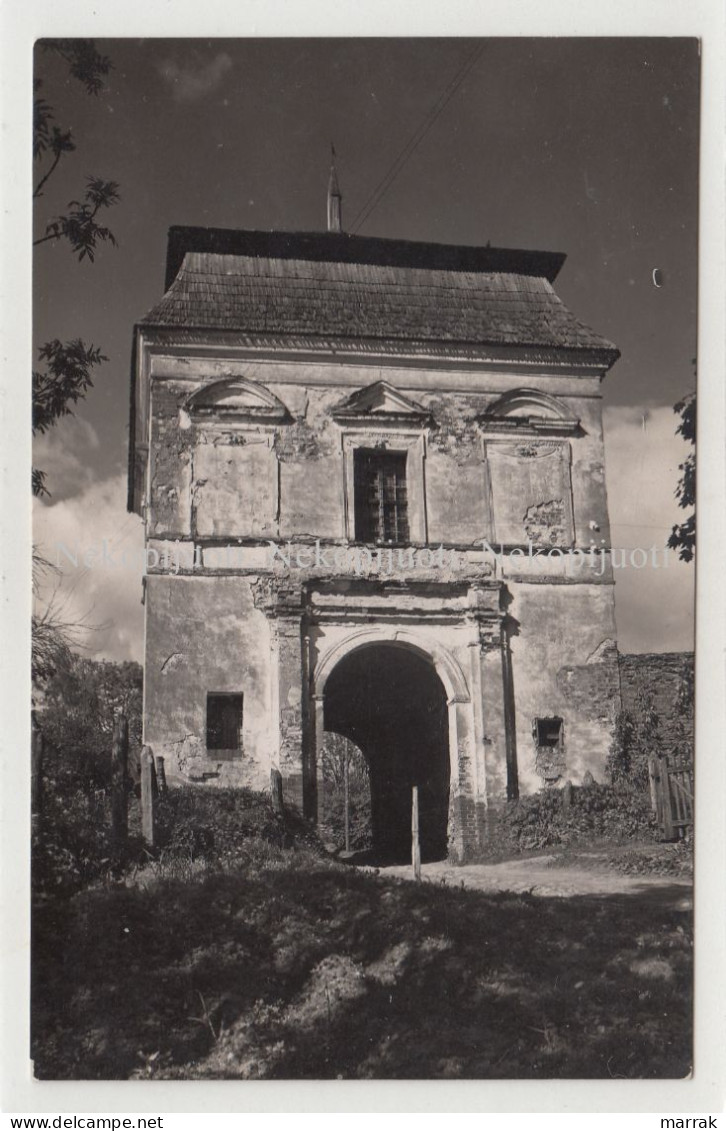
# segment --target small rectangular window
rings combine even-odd
[[[535,767],[537,772],[542,778],[546,786],[554,786],[563,778],[566,772],[566,759],[564,745],[563,718],[554,716],[552,717],[538,717],[533,720],[532,728],[535,750]]]
[[[563,720],[558,717],[553,717],[549,718],[539,718],[535,719],[534,727],[535,733],[535,741],[538,748],[554,749],[560,746],[562,739]]]
[[[243,698],[242,694],[216,693],[207,693],[207,704],[206,746],[208,751],[240,751],[242,746]]]
[[[409,540],[408,505],[406,475],[407,452],[393,452],[380,450],[358,449],[354,454],[355,518],[355,537],[357,541],[370,542],[404,543]]]

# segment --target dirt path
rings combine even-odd
[[[671,905],[680,910],[689,910],[692,906],[692,885],[690,880],[673,877],[624,875],[611,870],[600,870],[574,866],[554,867],[550,866],[556,857],[543,856],[520,860],[516,860],[493,864],[475,864],[456,866],[445,861],[422,865],[423,882],[442,883],[452,887],[463,887],[486,892],[503,892],[528,893],[536,896],[621,895],[639,895],[655,902]],[[411,866],[397,865],[379,869],[381,875],[413,879]]]

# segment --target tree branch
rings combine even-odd
[[[58,232],[59,233],[49,234],[39,238],[33,241],[33,246],[36,246],[45,242],[52,240],[57,240],[63,238],[62,233]]]
[[[41,195],[41,190],[57,167],[62,156],[62,151],[57,152],[54,160],[46,174],[42,178],[33,192],[33,198],[36,199]]]

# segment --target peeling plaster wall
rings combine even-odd
[[[148,491],[148,519],[147,536],[165,536],[188,537],[191,531],[192,456],[189,433],[179,427],[179,409],[189,395],[197,386],[196,382],[179,380],[155,384],[152,388],[151,401],[151,424]]]
[[[247,577],[168,577],[156,575],[146,578],[146,659],[144,688],[145,742],[165,758],[168,777],[198,780],[206,774],[216,774],[215,784],[268,788],[272,748],[269,626],[265,615],[254,607]],[[206,752],[206,692],[243,693],[243,749],[236,758],[222,760]]]
[[[609,539],[598,377],[585,377],[266,361],[250,363],[164,357],[153,359],[147,523],[149,542],[190,538],[205,545],[196,576],[151,576],[147,579],[145,741],[166,758],[169,776],[197,779],[211,773],[210,782],[268,788],[270,766],[279,761],[294,800],[302,790],[300,732],[303,691],[299,624],[273,628],[253,599],[254,577],[224,573],[224,546],[213,548],[208,543],[274,539],[345,541],[346,472],[343,439],[346,428],[333,421],[333,410],[355,390],[385,379],[432,414],[435,424],[408,465],[423,467],[429,545],[471,546],[493,534],[498,505],[526,533],[528,526],[544,540],[567,522],[580,548]],[[503,577],[510,599],[511,665],[520,791],[541,789],[531,731],[533,717],[559,715],[564,721],[566,776],[577,783],[588,770],[602,781],[619,689],[611,574],[598,584],[572,582],[557,562],[538,569],[522,560],[505,564]],[[503,683],[501,648],[490,642],[482,653],[471,642],[471,626],[436,623],[441,610],[426,610],[420,625],[457,659],[473,692],[474,707],[457,706],[457,765],[452,767],[452,797],[463,807],[454,824],[472,840],[483,807],[497,805],[507,794],[505,717],[511,709]],[[517,510],[506,482],[499,500],[484,456],[493,439],[484,440],[475,419],[505,392],[522,387],[544,390],[559,398],[570,416],[581,421],[581,435],[555,441],[571,454],[571,498],[547,481],[538,496],[535,474]],[[233,373],[264,385],[288,409],[288,422],[247,419],[243,422],[190,416],[184,407],[193,391]],[[244,749],[239,758],[215,759],[204,751],[207,691],[244,694]],[[394,630],[396,612],[415,620],[416,601],[390,592],[379,610],[367,609],[364,622]],[[351,629],[350,622],[311,628],[317,652]],[[247,546],[247,569],[264,571],[268,563],[261,547]],[[463,578],[434,571],[430,578],[443,586]],[[375,443],[376,431],[365,432],[365,421],[350,427]]]
[[[281,425],[256,425],[233,429],[183,421],[182,407],[190,393],[227,372],[221,363],[177,364],[177,375],[153,383],[152,406],[149,534],[153,536],[343,538],[345,529],[341,427],[332,420],[332,409],[350,394],[353,377],[359,388],[380,379],[400,388],[432,413],[436,425],[428,432],[424,468],[429,542],[471,544],[494,535],[498,513],[504,530],[519,529],[525,541],[527,509],[554,502],[571,511],[577,546],[609,539],[605,487],[600,398],[592,378],[570,379],[523,374],[519,379],[492,374],[460,375],[460,384],[476,384],[476,391],[431,391],[431,383],[442,375],[428,371],[317,365],[266,365],[242,367],[287,405],[291,421]],[[572,417],[582,421],[582,435],[557,443],[571,458],[571,486],[556,476],[558,489],[530,492],[511,521],[511,493],[505,485],[493,490],[494,524],[491,520],[492,493],[485,463],[482,435],[474,419],[508,389],[519,386],[556,392]],[[497,452],[496,442],[489,440],[490,451]]]
[[[611,585],[573,584],[549,585],[510,584],[513,599],[508,609],[513,625],[511,644],[520,788],[523,793],[535,791],[544,785],[535,768],[535,746],[532,734],[533,718],[559,716],[564,720],[565,766],[563,778],[578,783],[589,770],[597,781],[606,781],[605,768],[612,724],[621,701],[617,649],[615,644],[614,591]]]

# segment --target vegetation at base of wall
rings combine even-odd
[[[307,850],[323,856],[324,851],[312,826],[295,811],[288,808],[282,815],[273,811],[268,794],[245,789],[185,785],[172,788],[158,798],[156,808],[156,858],[170,866],[202,862],[207,865],[228,864],[249,859],[263,847],[296,851]]]
[[[190,785],[169,789],[155,800],[155,846],[151,850],[142,839],[139,798],[129,791],[128,818],[129,837],[122,845],[113,842],[108,802],[103,790],[89,797],[81,790],[50,793],[43,812],[42,832],[35,833],[33,851],[33,885],[36,895],[70,895],[86,887],[105,882],[122,882],[149,866],[155,874],[185,879],[200,871],[257,861],[268,866],[282,850],[308,854],[317,860],[326,855],[314,829],[295,810],[276,815],[267,794],[244,789],[219,789]]]
[[[659,831],[652,813],[649,795],[645,792],[603,784],[594,784],[572,787],[570,805],[566,807],[564,790],[548,789],[507,804],[501,813],[497,825],[496,852],[520,852],[585,843],[589,841],[607,839],[615,842],[659,839]]]
[[[614,785],[642,792],[649,789],[649,760],[662,756],[681,762],[693,762],[693,742],[694,674],[692,668],[685,667],[679,679],[674,704],[674,718],[666,724],[657,713],[652,694],[642,689],[636,697],[634,712],[622,710],[617,713],[607,761],[607,772]]]
[[[132,792],[134,780],[138,781],[138,757],[141,738],[142,670],[140,664],[96,661],[70,653],[59,664],[44,689],[42,706],[35,713],[43,738],[42,789],[42,814],[35,820],[32,850],[33,884],[36,892],[70,892],[97,881],[120,876],[143,852],[137,803]],[[114,713],[121,710],[128,720],[130,743],[129,819],[130,839],[121,845],[112,840],[110,824],[111,749]]]

